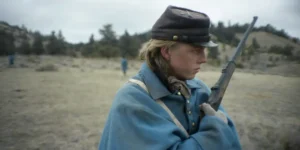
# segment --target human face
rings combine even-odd
[[[168,60],[172,74],[181,80],[186,80],[193,79],[195,76],[200,70],[200,64],[201,64],[206,62],[205,47],[200,47],[187,44],[183,43],[177,43],[179,44],[170,49],[163,49],[162,47],[162,53],[164,57]]]

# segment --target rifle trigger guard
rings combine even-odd
[[[222,68],[222,73],[224,73],[228,70],[225,68],[223,70]]]
[[[213,91],[214,90],[218,90],[219,88],[219,86],[214,86],[210,89]]]

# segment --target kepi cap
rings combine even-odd
[[[155,23],[152,28],[151,33],[151,39],[166,40],[175,41],[187,43],[192,44],[197,46],[210,47],[215,47],[219,45],[211,41],[210,28],[211,23],[210,18],[205,13],[199,12],[185,8],[169,5],[164,12],[160,17]]]

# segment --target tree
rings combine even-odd
[[[62,32],[63,31],[59,30],[57,38],[59,41],[64,41],[65,40],[62,34]]]
[[[113,31],[112,26],[111,24],[107,24],[103,26],[103,29],[99,29],[99,32],[102,38],[101,38],[99,43],[97,45],[96,50],[93,55],[99,55],[103,57],[107,57],[107,58],[119,56],[120,51],[118,45],[118,39],[117,39],[115,31]]]
[[[232,21],[228,20],[228,25],[229,29],[231,26],[231,22]]]
[[[294,47],[290,45],[287,45],[283,47],[283,53],[282,51],[283,55],[284,55],[289,57],[293,55],[293,53],[292,53],[294,49]]]
[[[82,55],[87,57],[88,56],[95,55],[96,51],[95,53],[96,48],[95,44],[96,44],[94,39],[94,35],[92,33],[89,39],[89,41],[85,48],[83,49],[82,54]],[[97,55],[98,57],[98,54]]]
[[[252,40],[252,44],[251,45],[248,49],[247,54],[248,59],[250,59],[250,57],[254,55],[260,47],[259,43],[257,42],[256,38],[253,38]]]
[[[58,49],[60,50],[58,50],[60,54],[65,54],[66,52],[66,48],[65,39],[63,35],[61,30],[59,30],[57,39],[58,39],[57,43],[58,45]]]
[[[28,33],[28,31],[25,25],[23,24],[22,24],[21,28],[24,32],[25,30],[25,33]]]
[[[18,51],[22,54],[23,54],[27,55],[32,54],[32,49],[30,43],[29,45],[29,41],[25,40],[24,39],[21,43],[20,47],[18,48],[19,50]]]
[[[138,56],[138,52],[140,51],[138,51],[142,43],[141,40],[135,37],[131,37],[131,42],[130,44],[128,56],[134,58]]]
[[[58,45],[57,38],[55,34],[55,31],[53,31],[52,30],[51,35],[49,39],[49,42],[47,46],[48,53],[52,55],[59,54],[59,50]]]
[[[56,36],[55,31],[52,31],[51,35],[49,39],[49,43],[47,47],[48,53],[52,55],[66,54],[64,53],[66,52],[65,49],[64,38],[61,31],[59,31],[58,36]]]
[[[276,31],[275,34],[282,37],[287,38],[289,38],[288,34],[286,33],[284,29],[279,30],[281,31]]]
[[[96,48],[95,49],[92,54],[92,56],[98,56],[108,58],[115,57],[120,55],[120,49],[118,47],[109,45],[107,44],[105,45],[101,44],[97,44]]]
[[[37,55],[43,54],[45,52],[44,50],[43,43],[43,39],[41,34],[37,31],[37,32],[34,33],[34,42],[32,46],[32,52]]]
[[[225,27],[224,28],[224,23],[220,21],[219,20],[217,27],[219,30],[223,30]]]
[[[208,58],[214,59],[218,59],[219,54],[218,47],[212,47],[208,49]]]
[[[95,40],[94,39],[94,35],[92,33],[89,39],[89,44],[94,44]]]
[[[132,57],[136,57],[138,53],[138,50],[140,42],[136,36],[130,36],[127,30],[125,30],[124,34],[120,37],[119,42],[119,46],[121,53],[121,55],[122,57],[127,56]]]
[[[297,44],[299,43],[300,45],[299,40],[300,42],[299,38],[294,37],[293,36],[292,41]]]
[[[269,56],[269,61],[272,62],[273,62],[273,57],[271,56]]]
[[[273,46],[270,46],[268,51],[269,53],[282,54],[282,47],[275,45],[271,45]]]
[[[119,41],[119,45],[122,57],[123,57],[128,54],[130,50],[131,38],[128,32],[127,31],[126,29],[125,32],[120,38]]]
[[[271,33],[275,33],[276,29],[272,26],[273,25],[267,24],[264,29],[265,31]]]
[[[292,53],[294,49],[294,47],[290,45],[285,45],[287,46],[281,47],[276,45],[272,45],[269,49],[269,53],[272,53],[281,54],[288,57],[292,57],[293,53]]]
[[[15,40],[12,34],[8,33],[4,30],[0,30],[0,55],[8,55],[13,54],[15,53],[15,49],[16,49],[14,44],[14,40]]]
[[[260,46],[255,37],[254,39],[253,37],[252,42],[253,48],[256,49],[260,48]]]
[[[115,31],[113,31],[112,26],[112,24],[107,24],[103,26],[103,29],[99,29],[99,32],[102,37],[100,41],[102,42],[100,43],[106,44],[113,45],[111,46],[116,46],[118,41],[116,35]]]

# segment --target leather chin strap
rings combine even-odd
[[[172,92],[178,91],[186,98],[184,99],[189,99],[191,95],[190,89],[188,88],[187,84],[183,81],[179,80],[173,76],[169,76],[171,77],[168,77],[168,84],[171,91],[172,89]]]

